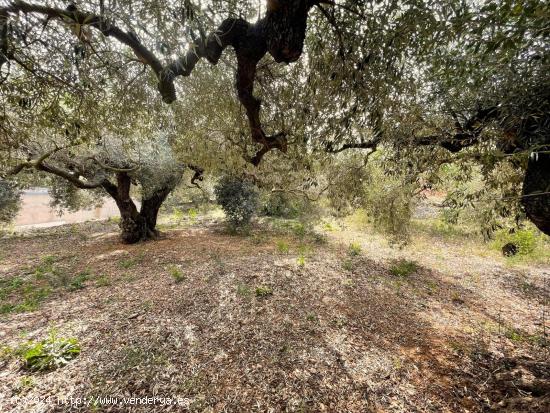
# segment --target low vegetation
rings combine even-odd
[[[31,371],[50,371],[64,366],[80,354],[80,346],[76,338],[67,338],[59,337],[53,329],[47,338],[39,341],[30,341],[17,348],[15,352],[21,359],[25,368]]]
[[[418,270],[418,265],[415,261],[405,260],[407,259],[402,259],[396,261],[391,265],[389,270],[392,275],[402,277],[406,277],[411,275]]]
[[[542,320],[547,292],[538,267],[525,267],[532,253],[515,262],[503,256],[489,243],[447,231],[434,234],[433,229],[412,228],[410,244],[397,249],[373,229],[361,213],[336,221],[323,244],[317,241],[314,229],[292,219],[270,217],[250,223],[249,232],[234,234],[224,231],[216,214],[198,215],[195,223],[171,224],[163,240],[122,249],[115,237],[108,249],[95,239],[62,227],[50,230],[56,236],[32,235],[4,239],[1,299],[6,334],[0,364],[8,376],[0,379],[2,391],[29,396],[48,386],[39,373],[59,369],[55,385],[63,387],[63,365],[69,363],[77,384],[74,391],[78,395],[138,393],[137,382],[176,394],[183,385],[192,406],[209,407],[205,394],[234,403],[242,411],[250,410],[259,401],[269,407],[273,402],[260,386],[279,374],[316,369],[333,383],[332,388],[315,386],[317,397],[316,411],[322,404],[334,411],[345,410],[349,399],[361,407],[349,411],[369,411],[363,393],[346,384],[350,373],[355,383],[376,383],[368,393],[381,407],[400,403],[407,410],[430,406],[467,408],[453,386],[462,382],[480,400],[476,406],[495,406],[505,400],[514,400],[525,411],[540,411],[545,396],[526,397],[510,393],[505,380],[492,373],[496,370],[516,374],[511,359],[536,378],[527,385],[537,395],[547,344]],[[78,340],[54,332],[42,339],[49,326],[44,314],[64,315],[58,331],[78,331]],[[252,388],[239,378],[242,370],[230,360],[242,360],[248,366],[256,366]],[[237,399],[225,390],[223,380],[231,380],[232,388],[241,391]],[[106,238],[115,224],[95,224]],[[513,310],[527,301],[534,311],[523,313]],[[299,397],[294,384],[282,384],[284,390]],[[423,350],[403,353],[403,342]],[[19,251],[49,251],[38,258]],[[82,252],[80,256],[67,255],[68,245]],[[380,371],[365,367],[366,354],[370,365],[379,365]],[[521,355],[531,353],[531,364],[524,363]],[[301,354],[309,354],[307,365],[301,363]],[[162,379],[169,369],[175,380]],[[439,247],[427,254],[425,244]],[[415,397],[406,392],[412,386],[416,389]],[[391,380],[391,393],[382,387]],[[20,331],[35,337],[26,341]],[[216,360],[215,369],[203,363]]]

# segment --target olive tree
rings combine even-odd
[[[156,238],[158,234],[156,227],[159,209],[166,198],[181,180],[186,168],[191,169],[193,174],[192,183],[201,178],[202,171],[195,166],[183,164],[175,158],[166,138],[160,137],[156,140],[125,148],[119,140],[106,138],[93,148],[66,147],[56,146],[45,152],[38,151],[37,146],[27,146],[25,151],[29,156],[29,160],[19,163],[9,174],[16,175],[24,170],[31,169],[50,174],[67,182],[70,188],[81,190],[94,190],[98,196],[109,196],[115,201],[120,213],[121,239],[127,243],[134,243],[143,240]],[[141,199],[139,209],[132,197],[131,186],[137,186]]]
[[[73,107],[83,100],[94,114],[93,101],[109,102],[115,113],[138,114],[153,123],[152,107],[160,125],[169,112],[182,138],[176,147],[201,146],[186,140],[188,136],[226,140],[224,150],[242,145],[246,162],[259,167],[257,175],[273,172],[260,163],[267,153],[277,169],[285,161],[290,162],[289,172],[302,165],[308,171],[325,171],[335,157],[347,169],[345,152],[356,151],[367,159],[372,152],[383,150],[386,173],[406,176],[407,184],[421,185],[426,176],[436,175],[441,165],[471,161],[483,166],[488,189],[502,164],[511,163],[524,182],[514,186],[515,202],[522,204],[524,213],[543,231],[549,233],[548,158],[548,30],[546,19],[549,5],[538,0],[474,1],[428,0],[422,1],[268,0],[264,3],[212,0],[201,7],[200,3],[167,1],[165,5],[128,0],[88,2],[84,5],[51,0],[44,6],[17,0],[0,7],[0,66],[3,78],[2,88],[12,105],[33,109],[34,101],[44,98],[33,86],[19,81],[21,72],[49,87],[75,96]],[[203,61],[216,65],[221,61],[236,72],[235,90],[246,120],[243,126],[240,106],[230,104],[224,108],[214,102],[228,102],[221,89],[202,83],[214,96],[192,84],[211,75]],[[22,123],[8,115],[4,135],[13,140]],[[222,132],[218,127],[223,110],[239,121]],[[176,102],[178,94],[185,101],[200,101],[198,108]],[[114,118],[106,111],[97,118],[113,124]],[[169,110],[158,104],[159,99],[171,105]],[[248,145],[241,139],[248,128]],[[218,159],[219,152],[209,154],[209,159]],[[273,63],[295,63],[291,68]],[[330,180],[330,176],[321,176],[317,181]],[[230,46],[235,53],[223,53]],[[93,129],[94,119],[85,128]]]

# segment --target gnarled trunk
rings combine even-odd
[[[173,188],[170,186],[157,191],[151,196],[143,200],[139,211],[130,196],[131,178],[126,172],[117,173],[117,185],[105,183],[104,188],[115,201],[120,213],[120,220],[121,238],[123,242],[130,244],[150,239],[156,239],[159,233],[156,229],[157,218],[160,207]]]
[[[140,215],[145,221],[146,226],[148,233],[146,238],[155,238],[160,234],[156,228],[158,213],[162,204],[173,188],[172,187],[168,187],[157,191],[147,199],[143,199],[140,211]]]
[[[522,203],[527,216],[541,231],[550,236],[550,153],[544,153],[542,151],[531,155],[524,179]],[[547,152],[550,148],[546,148]]]

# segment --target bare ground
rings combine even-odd
[[[326,412],[550,412],[550,372],[548,338],[548,309],[550,266],[510,267],[495,258],[473,254],[468,248],[428,238],[418,240],[414,248],[394,251],[372,234],[347,231],[329,233],[329,242],[321,244],[287,235],[258,229],[249,237],[226,235],[218,225],[197,226],[167,231],[164,239],[132,246],[121,245],[111,224],[84,224],[0,241],[0,278],[33,278],[45,255],[54,257],[58,273],[73,275],[84,272],[89,274],[81,289],[54,288],[34,311],[0,314],[0,338],[4,346],[14,348],[26,340],[44,338],[53,326],[61,335],[78,337],[82,347],[81,355],[61,369],[47,373],[28,373],[13,354],[0,358],[0,411],[25,412],[64,411]],[[156,395],[185,398],[185,406],[160,406],[112,405],[78,406],[56,401],[74,397],[88,398]],[[420,265],[414,274],[399,277],[390,273],[394,258],[415,259]],[[348,254],[350,240],[363,244],[362,254],[353,257]],[[186,279],[177,283],[170,275],[170,268],[180,268]],[[285,254],[275,244],[284,239],[291,247]],[[272,295],[257,296],[257,287],[271,288]],[[296,258],[306,256],[302,266]],[[5,300],[15,300],[14,291]]]

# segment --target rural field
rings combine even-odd
[[[135,245],[121,245],[113,222],[91,222],[30,232],[0,240],[2,286],[0,404],[5,412],[84,411],[153,411],[151,405],[107,404],[102,398],[145,397],[180,397],[183,405],[163,406],[163,411],[221,412],[225,411],[352,412],[547,412],[550,407],[549,321],[548,311],[550,269],[548,242],[535,255],[521,260],[502,257],[501,252],[463,234],[438,233],[423,220],[418,220],[410,245],[402,249],[391,248],[385,239],[361,225],[360,219],[334,220],[309,231],[293,220],[261,220],[248,235],[230,235],[216,215],[164,220],[162,239]],[[30,340],[44,339],[53,332],[56,336],[77,339],[81,354],[56,371],[34,373],[24,370],[16,349]]]

